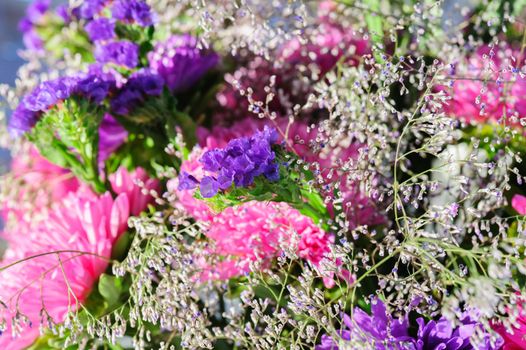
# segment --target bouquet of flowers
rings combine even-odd
[[[2,175],[0,200],[3,228],[0,235],[5,247],[0,260],[0,349],[312,349],[505,350],[526,349],[526,166],[521,161],[526,148],[526,1],[515,0],[456,2],[428,0],[72,0],[57,7],[49,0],[34,0],[20,24],[26,48],[20,55],[26,60],[14,87],[2,86],[0,145],[11,150],[12,162]]]

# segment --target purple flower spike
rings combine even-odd
[[[214,53],[205,51],[197,48],[197,39],[189,35],[171,36],[167,41],[157,44],[154,51],[150,52],[148,56],[150,67],[160,75],[164,80],[169,89],[174,92],[180,92],[186,90],[196,83],[207,71],[216,66],[219,61],[219,57]]]
[[[95,41],[108,40],[115,38],[115,21],[111,19],[107,18],[100,18],[92,21],[87,24],[85,28],[91,40],[95,42]]]
[[[238,187],[248,187],[252,185],[256,177],[263,176],[270,181],[275,181],[279,180],[279,165],[276,161],[276,155],[272,149],[272,145],[277,139],[277,134],[275,130],[265,126],[264,131],[257,131],[252,137],[243,137],[231,140],[225,148],[212,150],[205,152],[199,160],[203,165],[204,170],[211,173],[215,173],[215,176],[207,176],[201,181],[200,186],[201,195],[205,198],[213,197],[220,190],[228,190],[233,184]],[[180,189],[192,189],[188,182],[189,175],[183,172],[179,177]]]
[[[112,63],[130,68],[134,68],[138,65],[139,53],[139,47],[135,44],[131,42],[127,41],[115,41],[104,44],[97,44],[95,48],[95,57],[98,62],[103,63]]]
[[[23,38],[24,44],[28,49],[36,51],[41,51],[43,48],[43,42],[38,33],[36,29],[36,25],[38,25],[45,13],[48,11],[51,4],[51,0],[36,0],[27,8],[25,17],[19,22],[18,26],[19,30],[23,33]]]
[[[26,109],[36,112],[41,111],[45,111],[60,101],[69,97],[72,92],[73,87],[76,82],[75,78],[68,77],[64,77],[44,82],[36,88],[28,95],[24,98],[23,103]]]

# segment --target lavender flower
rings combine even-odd
[[[158,43],[153,51],[148,54],[149,63],[151,68],[159,74],[164,80],[169,89],[174,92],[179,92],[187,89],[196,83],[206,72],[217,64],[219,59],[215,53],[207,52],[197,48],[197,39],[189,35],[171,36],[167,41]]]
[[[408,322],[407,318],[401,320],[394,319],[387,312],[385,304],[381,300],[373,299],[371,309],[371,316],[360,309],[355,307],[352,318],[345,314],[343,316],[343,325],[347,327],[339,332],[342,340],[347,341],[357,341],[365,344],[369,344],[378,350],[405,349],[410,346],[413,340],[408,334]],[[316,350],[338,350],[338,341],[327,335],[322,335],[321,344],[316,346]]]
[[[426,324],[423,318],[416,319],[419,326],[416,343],[416,350],[434,349],[447,350],[470,350],[474,349],[483,350],[493,350],[500,349],[503,343],[501,338],[493,347],[490,342],[490,335],[486,334],[480,343],[475,348],[471,342],[471,336],[474,335],[476,330],[481,327],[480,324],[466,313],[461,320],[462,324],[454,329],[451,322],[443,317],[437,321],[431,320]]]
[[[200,187],[201,195],[205,198],[212,198],[220,189],[225,190],[231,187],[233,183],[238,187],[247,187],[253,184],[255,178],[262,175],[270,181],[277,181],[279,178],[279,166],[276,160],[276,156],[271,147],[277,140],[277,134],[276,130],[265,126],[264,130],[256,132],[253,136],[238,138],[230,141],[224,149],[211,150],[204,153],[200,160],[205,171],[216,173],[216,177],[210,176],[205,176],[200,183]],[[194,177],[186,173],[181,173],[179,180],[179,190],[196,188],[196,181]]]
[[[139,47],[134,43],[127,41],[115,41],[103,44],[97,43],[94,54],[97,61],[101,63],[112,63],[130,68],[134,68],[138,65],[139,55]]]
[[[105,18],[100,18],[92,21],[87,24],[85,28],[91,40],[95,42],[97,41],[114,39],[115,35],[115,22],[113,19]]]
[[[142,26],[149,26],[153,24],[153,19],[151,9],[144,1],[138,0],[118,0],[113,3],[112,14],[113,18],[121,20],[127,22],[134,22]]]

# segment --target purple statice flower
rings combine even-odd
[[[71,14],[69,10],[69,8],[67,4],[62,4],[58,6],[57,6],[55,10],[55,12],[59,18],[60,17],[66,24],[71,22]]]
[[[234,184],[237,187],[247,187],[253,184],[255,178],[259,176],[263,176],[270,181],[275,181],[279,180],[279,165],[276,160],[276,156],[271,146],[276,142],[278,137],[276,130],[265,126],[264,131],[258,131],[250,137],[243,137],[231,140],[225,148],[212,150],[205,152],[199,161],[203,164],[203,169],[210,173],[215,173],[214,176],[204,176],[199,185],[201,195],[205,198],[211,198],[220,190],[225,190],[229,188]],[[190,175],[183,172],[180,176],[179,190],[196,188],[195,178]]]
[[[408,333],[408,321],[406,316],[403,320],[394,319],[388,313],[385,305],[380,299],[373,299],[371,304],[371,315],[369,315],[359,308],[354,308],[353,317],[343,314],[342,329],[339,333],[340,339],[334,339],[327,335],[322,335],[321,344],[316,346],[315,350],[339,350],[338,346],[339,342],[344,343],[351,340],[367,344],[371,344],[371,348],[378,350],[413,349],[413,340]]]
[[[142,26],[149,26],[153,24],[153,20],[151,8],[144,1],[138,0],[118,0],[114,2],[112,9],[112,14],[113,18],[119,19],[119,20],[132,23],[136,23]]]
[[[149,65],[155,71],[164,79],[165,83],[172,92],[179,92],[188,89],[198,81],[204,74],[218,63],[219,59],[218,55],[212,52],[208,52],[197,47],[198,42],[195,37],[188,35],[180,35],[176,36],[171,36],[167,41],[156,44],[155,49],[148,54]]]
[[[64,101],[72,96],[79,96],[87,99],[99,105],[116,87],[116,78],[114,74],[104,72],[96,67],[90,67],[89,72],[70,77],[63,77],[43,82],[24,97],[19,105],[12,114],[9,123],[9,130],[12,136],[18,136],[30,130],[36,123],[42,114]]]
[[[149,26],[153,24],[153,20],[151,8],[144,1],[140,0],[117,0],[113,3],[112,12],[112,17],[119,20],[126,22],[134,23],[138,24],[142,26]]]
[[[132,74],[126,83],[119,91],[116,96],[112,99],[111,104],[112,111],[120,115],[125,115],[130,113],[135,107],[143,102],[147,96],[158,96],[161,94],[163,87],[163,81],[157,74],[148,69],[142,69]]]
[[[98,18],[88,23],[85,27],[85,29],[88,35],[93,42],[104,40],[109,40],[115,38],[115,20],[108,18]]]
[[[75,87],[77,80],[76,78],[68,77],[61,77],[56,79],[44,82],[38,86],[30,93],[24,97],[22,103],[26,109],[35,112],[40,112],[48,110],[51,107],[55,105],[60,101],[69,97]]]
[[[11,136],[16,138],[31,130],[38,120],[38,113],[27,109],[21,102],[14,111],[11,116],[8,123],[8,131]]]
[[[94,55],[97,62],[104,63],[112,63],[129,68],[134,68],[138,65],[139,57],[139,46],[129,41],[112,41],[107,43],[97,43],[95,49]]]
[[[109,94],[111,90],[115,89],[115,80],[111,79],[107,79],[107,76],[103,76],[96,74],[87,74],[86,76],[79,80],[75,86],[75,93],[88,99],[96,103],[96,104],[100,104]]]
[[[199,181],[192,175],[185,171],[182,171],[178,178],[179,180],[178,190],[190,190],[194,189],[199,185]]]
[[[84,19],[91,19],[102,11],[108,1],[106,0],[84,0],[79,7],[77,7],[72,11],[75,16]]]
[[[475,347],[471,341],[471,336],[474,335],[477,329],[482,330],[481,325],[472,317],[466,312],[461,319],[461,323],[458,327],[454,328],[450,321],[443,317],[436,321],[432,320],[426,323],[423,318],[416,319],[419,326],[415,346],[416,350],[472,350],[476,349],[481,350],[495,350],[500,349],[503,344],[502,339],[499,339],[496,344],[491,345],[491,338],[490,334],[485,334],[480,344]]]
[[[23,38],[24,44],[28,49],[37,51],[41,51],[43,48],[43,42],[36,30],[36,27],[39,23],[46,12],[48,11],[51,4],[51,0],[37,0],[27,7],[26,13],[19,23],[18,28],[23,34]]]
[[[39,22],[42,17],[49,9],[51,4],[51,0],[35,0],[32,4],[27,7],[25,19],[29,21],[34,24]]]
[[[127,83],[127,87],[132,89],[137,90],[146,95],[155,96],[159,96],[162,92],[163,86],[163,82],[162,78],[150,69],[141,69],[141,70],[134,72],[130,77]]]
[[[122,145],[128,136],[126,129],[112,116],[106,113],[103,118],[101,124],[99,128],[99,164],[103,163],[110,155]]]

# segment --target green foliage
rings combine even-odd
[[[212,198],[203,198],[199,190],[196,190],[195,197],[201,200],[205,200],[213,210],[220,212],[229,207],[236,206],[251,201],[263,201],[284,202],[289,204],[303,214],[311,218],[317,223],[326,223],[329,218],[328,212],[318,191],[312,184],[313,175],[310,171],[304,170],[299,166],[293,166],[296,161],[295,156],[291,153],[286,152],[279,147],[275,147],[277,160],[280,165],[280,180],[276,182],[272,182],[261,176],[256,178],[253,185],[247,188],[241,187],[237,187],[233,184],[227,191],[221,191]]]
[[[99,292],[106,302],[109,308],[115,307],[119,301],[121,295],[123,291],[123,284],[121,279],[117,277],[108,275],[103,273],[100,277],[98,287]]]
[[[34,143],[44,157],[58,165],[71,169],[74,174],[84,181],[90,184],[96,192],[102,193],[107,189],[99,174],[98,158],[99,128],[104,112],[98,107],[86,100],[73,97],[44,114],[29,134],[29,140]]]

